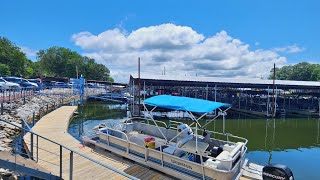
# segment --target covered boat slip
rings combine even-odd
[[[231,106],[227,104],[190,98],[169,96],[164,95],[162,96],[156,96],[145,100],[144,105],[145,111],[149,114],[148,119],[143,119],[144,121],[135,118],[129,119],[123,123],[123,126],[117,129],[107,127],[100,129],[98,134],[90,138],[83,138],[84,142],[92,144],[111,151],[120,155],[161,171],[181,179],[239,179],[241,175],[241,169],[245,164],[245,157],[247,140],[227,133],[221,133],[205,130],[203,125],[202,127],[198,121],[212,110],[219,110],[218,115],[213,120],[222,115],[224,120],[226,115],[225,111]],[[154,120],[151,114],[156,107],[158,107],[184,111],[189,113],[190,117],[193,121],[190,126],[177,122],[177,127],[167,126],[164,122]],[[226,137],[224,141],[212,137],[216,134]],[[149,111],[145,104],[155,107]],[[153,140],[152,146],[145,140]],[[201,114],[198,118],[193,113]],[[229,138],[237,141],[232,143]],[[221,107],[226,107],[226,110],[222,110]],[[151,120],[155,125],[150,124]],[[161,123],[163,127],[158,126]]]

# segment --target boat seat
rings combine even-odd
[[[241,149],[244,143],[240,142],[238,142],[233,150],[230,152],[229,157],[231,157],[231,158],[235,156]]]
[[[225,151],[231,152],[235,147],[235,145],[224,144],[222,148],[223,148],[224,152]]]
[[[174,146],[169,146],[165,148],[164,147],[163,152],[164,152],[168,154],[174,155],[174,153],[176,149],[176,147]]]
[[[180,156],[183,152],[182,150],[178,150],[175,148],[181,148],[184,144],[193,139],[193,134],[189,134],[191,135],[188,135],[179,141],[175,144],[168,147],[163,150],[165,152],[172,155]]]
[[[234,145],[231,145],[225,144],[223,148],[223,151],[216,157],[217,161],[211,160],[213,159],[208,159],[206,163],[208,165],[206,166],[217,168],[223,170],[231,170],[233,165],[233,163],[238,159],[231,161],[231,160],[241,149],[244,143],[240,142],[239,142]],[[228,161],[218,161],[220,160],[230,160]]]

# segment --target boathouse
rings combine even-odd
[[[130,75],[129,88],[131,93],[134,94],[134,101],[131,103],[137,105],[143,101],[143,99],[156,95],[165,94],[169,94],[179,96],[184,96],[210,100],[228,103],[233,105],[232,111],[259,116],[271,116],[273,113],[277,116],[284,117],[288,115],[293,116],[305,115],[312,116],[320,116],[319,107],[320,101],[320,82],[316,81],[301,81],[277,80],[261,79],[239,78],[204,77],[196,76],[182,76],[160,75],[144,75],[142,74],[139,79],[137,75]],[[139,91],[139,83],[140,85],[140,94]]]

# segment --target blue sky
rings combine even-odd
[[[106,57],[115,57],[120,51],[110,51],[103,48],[94,48],[98,45],[88,46],[71,36],[85,31],[95,36],[109,30],[118,29],[126,38],[131,32],[141,29],[160,25],[160,33],[163,24],[172,24],[178,27],[189,27],[198,34],[203,36],[191,42],[197,45],[222,31],[227,33],[227,37],[240,40],[243,44],[248,45],[248,50],[253,52],[257,50],[277,52],[277,56],[286,58],[278,64],[282,65],[296,63],[301,61],[320,62],[320,48],[319,44],[320,36],[320,23],[318,23],[320,15],[320,1],[292,1],[287,0],[279,1],[274,0],[262,1],[253,0],[249,1],[182,1],[160,1],[156,2],[146,1],[119,0],[115,1],[64,1],[60,0],[50,1],[20,1],[12,0],[1,2],[0,21],[0,36],[5,36],[23,48],[31,58],[34,51],[54,46],[64,46],[88,56],[97,58],[99,62],[105,64],[119,72],[124,64],[118,64],[113,61],[124,61],[119,57],[115,60],[111,60]],[[148,48],[140,46],[129,54],[138,54]],[[199,57],[193,59],[193,62],[197,61],[201,64],[208,62],[210,58],[200,63]],[[150,57],[154,58],[155,53],[149,56],[144,52],[141,56],[146,58]],[[158,66],[168,66],[169,62],[158,64]],[[227,69],[233,69],[242,66],[238,64]],[[171,32],[177,27],[170,27],[167,32]],[[188,68],[181,68],[180,74]],[[270,63],[276,60],[272,56]],[[129,60],[125,65],[132,65]],[[234,71],[230,74],[238,75]],[[156,53],[157,57],[163,54]],[[232,61],[230,57],[227,62]],[[158,34],[151,34],[150,37]]]

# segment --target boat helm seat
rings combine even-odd
[[[186,137],[175,144],[172,145],[167,147],[164,150],[163,148],[163,152],[173,155],[180,156],[183,152],[182,150],[178,150],[177,148],[181,148],[181,146],[182,146],[187,142],[193,139],[193,135],[190,135]]]

